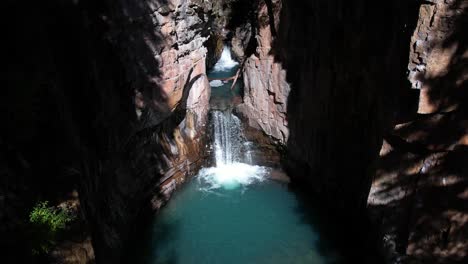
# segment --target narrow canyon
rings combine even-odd
[[[0,239],[1,263],[320,263],[468,263],[468,0],[398,0],[383,2],[364,0],[75,0],[23,1],[6,0],[3,33],[6,90],[1,98],[0,163]]]

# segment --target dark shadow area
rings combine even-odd
[[[466,241],[468,226],[468,213],[466,205],[467,175],[467,142],[468,137],[467,92],[467,36],[465,32],[468,25],[468,6],[466,1],[455,0],[431,3],[425,2],[420,14],[420,20],[414,34],[415,39],[410,55],[410,70],[417,72],[416,79],[421,87],[419,101],[413,101],[412,106],[419,106],[419,110],[426,114],[410,113],[403,119],[395,121],[396,126],[388,130],[377,166],[377,172],[369,200],[369,209],[374,221],[380,224],[382,234],[389,244],[393,244],[394,258],[403,258],[412,263],[466,263],[468,248]]]
[[[123,263],[129,263],[144,264],[153,263],[155,259],[158,259],[158,252],[154,250],[159,248],[162,243],[171,243],[178,231],[178,223],[170,222],[172,223],[159,223],[157,232],[154,231],[154,218],[158,216],[148,217],[145,221],[141,221],[141,227],[137,232],[138,235],[134,237],[132,244],[126,249],[127,251],[124,258]],[[163,259],[164,263],[171,264],[179,263],[177,260],[177,252],[171,252],[169,259]]]
[[[230,18],[226,26],[227,29],[234,32],[237,29],[242,29],[249,32],[249,38],[247,43],[244,49],[244,58],[247,58],[251,55],[255,53],[258,44],[255,36],[259,27],[257,18],[258,14],[258,8],[260,0],[240,0],[232,3],[231,9],[231,13]],[[240,69],[242,69],[244,65],[240,65]],[[241,62],[244,64],[245,60]]]
[[[396,118],[402,118],[398,110],[403,107],[415,110],[410,101],[409,84],[404,75],[407,69],[410,38],[418,17],[419,1],[393,1],[385,4],[385,12],[381,12],[382,5],[373,1],[334,1],[283,1],[279,25],[272,53],[287,71],[287,79],[292,85],[287,105],[289,135],[285,165],[292,180],[306,190],[303,200],[304,206],[315,200],[323,209],[323,214],[329,223],[333,223],[334,228],[331,232],[346,261],[353,263],[383,263],[383,254],[379,241],[377,226],[373,227],[367,216],[367,201],[379,148],[386,128],[391,127]]]
[[[468,172],[465,165],[468,161],[467,148],[463,146],[458,146],[452,151],[420,156],[416,156],[420,161],[414,164],[413,170],[406,170],[394,164],[394,172],[378,172],[378,182],[374,184],[369,203],[369,210],[374,222],[380,223],[383,234],[388,237],[394,237],[394,250],[410,261],[421,263],[433,262],[440,263],[463,263],[467,260],[466,251],[467,247],[466,240],[468,222],[466,218],[467,212],[466,193],[468,186]],[[395,164],[405,155],[401,153],[394,155]],[[382,159],[380,162],[384,164],[388,162]]]
[[[272,0],[265,0],[265,3],[267,7],[268,11],[268,24],[269,24],[272,36],[272,37],[276,37],[277,34],[276,29],[274,13],[277,13],[277,10],[273,10],[276,6],[273,5]],[[259,22],[262,23],[262,21]],[[263,23],[265,23],[264,21]]]
[[[153,54],[159,52],[165,40],[155,29],[149,16],[151,9],[146,2],[109,1],[53,1],[32,3],[26,7],[17,1],[6,1],[8,13],[1,19],[5,21],[5,50],[7,85],[1,100],[0,114],[6,125],[0,133],[1,154],[0,219],[1,223],[0,244],[4,263],[29,263],[40,262],[40,258],[31,256],[28,234],[28,213],[37,201],[49,200],[53,204],[60,202],[72,191],[78,190],[81,205],[79,215],[86,223],[86,230],[80,230],[91,235],[97,261],[118,263],[122,248],[135,227],[136,219],[142,215],[154,194],[159,191],[154,188],[162,176],[161,171],[167,170],[169,165],[163,155],[169,152],[160,143],[162,138],[167,141],[175,140],[171,130],[182,121],[186,108],[186,102],[191,86],[200,76],[187,81],[183,93],[183,100],[172,116],[167,104],[167,95],[160,85],[161,76],[159,63]],[[144,105],[140,119],[136,114],[135,98],[140,92]],[[168,5],[165,0],[158,5]]]
[[[300,206],[296,209],[303,215],[304,222],[309,224],[319,231],[322,242],[318,246],[319,251],[322,256],[327,256],[331,263],[354,263],[358,260],[362,263],[383,263],[385,254],[384,250],[376,242],[380,239],[379,234],[379,227],[375,225],[371,220],[365,217],[361,218],[361,222],[355,225],[352,219],[343,215],[343,213],[335,210],[330,210],[330,205],[321,197],[310,193],[305,182],[301,181],[292,181],[291,189],[298,197]]]
[[[467,36],[465,32],[468,25],[468,6],[466,1],[454,0],[434,3],[424,2],[421,9],[420,20],[413,36],[415,40],[411,49],[409,70],[417,72],[416,77],[421,89],[416,91],[420,92],[419,102],[410,103],[426,114],[410,113],[404,118],[395,120],[396,126],[388,130],[377,166],[377,172],[369,199],[369,211],[374,223],[380,226],[383,239],[390,252],[389,258],[394,260],[400,258],[412,263],[466,263],[468,248],[466,241],[468,230],[467,192],[468,188],[466,167],[467,161],[468,124],[467,113],[468,92],[467,79]]]
[[[377,166],[377,172],[369,199],[369,211],[374,223],[380,226],[382,235],[391,253],[390,259],[403,258],[410,262],[423,263],[431,262],[442,263],[466,263],[468,246],[466,239],[468,229],[466,195],[468,188],[468,173],[466,165],[468,161],[468,155],[465,140],[467,134],[466,117],[460,109],[451,112],[419,115],[412,121],[396,126],[391,137],[386,137]]]
[[[316,244],[319,254],[327,259],[332,264],[356,263],[357,255],[362,263],[381,263],[383,254],[377,247],[369,245],[366,241],[373,241],[377,239],[377,230],[373,230],[370,222],[362,223],[362,226],[367,226],[367,231],[360,234],[359,238],[354,237],[354,243],[359,245],[357,246],[351,243],[347,236],[351,233],[342,229],[343,222],[350,221],[339,212],[329,210],[330,206],[326,204],[322,198],[311,193],[303,182],[299,181],[292,181],[290,189],[298,198],[299,205],[296,209],[299,214],[301,214],[304,222],[310,225],[319,233],[320,239],[320,243]],[[347,223],[346,228],[361,228],[361,226],[351,226]]]
[[[244,23],[248,22],[256,24],[257,22],[256,15],[258,11],[256,7],[258,6],[259,0],[249,1],[251,0],[240,0],[232,3],[231,6],[231,13],[230,18],[227,24],[226,28],[230,30],[234,30],[237,28],[241,27]]]

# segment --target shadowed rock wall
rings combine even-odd
[[[210,88],[205,72],[205,59],[207,51],[203,44],[207,40],[211,19],[211,3],[204,1],[111,1],[53,1],[46,3],[36,3],[25,9],[21,3],[14,1],[7,2],[11,15],[6,19],[15,26],[6,32],[9,44],[7,100],[2,100],[2,118],[9,121],[2,132],[0,143],[7,146],[2,157],[2,186],[0,195],[7,203],[0,203],[10,213],[0,218],[7,223],[2,231],[2,248],[23,251],[15,255],[28,257],[27,235],[21,231],[26,225],[28,211],[37,200],[48,200],[59,204],[67,192],[78,189],[81,211],[90,233],[97,261],[103,263],[120,263],[124,249],[141,216],[160,207],[177,185],[195,172],[203,161],[205,150],[204,131],[206,126]],[[64,263],[67,254],[58,254],[64,258],[56,261]]]
[[[351,215],[358,215],[364,211],[370,186],[373,162],[377,156],[384,128],[392,114],[391,103],[395,102],[395,95],[402,83],[401,77],[405,70],[407,58],[404,56],[410,33],[406,30],[408,6],[401,1],[393,1],[382,13],[379,4],[372,1],[356,1],[352,3],[338,0],[332,1],[322,1],[318,0],[294,4],[290,1],[283,1],[277,40],[275,48],[276,55],[288,72],[287,77],[292,87],[288,103],[288,121],[290,132],[288,143],[288,151],[292,160],[298,161],[292,167],[302,170],[290,176],[302,177],[308,181],[312,190],[338,208]]]
[[[287,71],[287,79],[291,86],[287,106],[289,134],[287,144],[289,176],[297,181],[303,181],[314,200],[318,200],[329,209],[330,216],[335,216],[345,251],[360,260],[372,262],[372,255],[361,250],[374,242],[367,242],[369,228],[365,219],[367,200],[374,172],[374,166],[382,140],[383,131],[392,124],[400,103],[398,99],[409,86],[405,78],[410,37],[417,18],[417,9],[412,8],[412,1],[391,1],[382,9],[381,3],[370,1],[312,0],[299,2],[284,0],[273,50],[275,57]],[[361,237],[362,243],[355,244],[346,238]],[[368,251],[378,254],[374,248]]]
[[[418,10],[419,16],[411,40],[408,69],[408,76],[414,92],[420,96],[410,100],[412,111],[388,130],[381,150],[376,173],[368,200],[368,208],[373,221],[379,228],[382,235],[381,240],[385,246],[388,262],[400,261],[411,263],[466,263],[468,248],[466,238],[468,230],[468,212],[466,204],[466,191],[468,187],[467,163],[468,159],[467,70],[468,47],[466,29],[468,25],[468,1],[436,1],[423,2]]]

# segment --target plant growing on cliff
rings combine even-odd
[[[55,244],[59,234],[66,228],[67,223],[71,222],[74,218],[66,208],[57,208],[49,205],[47,201],[37,203],[30,213],[29,216],[29,221],[32,226],[33,235],[32,246],[33,254],[37,255],[40,254],[47,254]]]

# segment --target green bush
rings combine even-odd
[[[32,226],[33,232],[33,254],[47,254],[55,244],[59,234],[61,231],[65,230],[67,224],[73,220],[73,217],[67,209],[53,207],[48,205],[47,201],[43,202],[39,202],[32,210],[29,216],[29,221]]]

